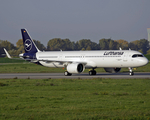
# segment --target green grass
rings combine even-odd
[[[47,120],[45,119],[72,120],[87,120],[108,119],[112,119],[121,120],[119,119],[133,120],[150,119],[150,79],[109,79],[98,78],[94,79],[37,79],[39,80],[33,79],[0,79],[0,120],[6,119],[15,120],[35,120],[39,119]]]
[[[27,63],[27,61],[23,60],[12,59],[6,58],[0,58],[0,63]]]
[[[146,54],[148,55],[144,55],[150,62],[150,54]]]
[[[38,65],[31,63],[20,63],[16,64],[4,64],[0,66],[0,73],[44,73],[53,72],[51,73],[55,72],[53,73],[58,72],[63,72],[65,71],[61,68],[52,68],[46,67],[39,65]]]

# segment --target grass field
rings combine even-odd
[[[15,120],[45,120],[50,119],[67,120],[84,120],[113,119],[118,120],[122,119],[129,120],[150,120],[150,79],[106,79],[102,78],[90,79],[31,79],[13,79],[0,79],[0,120],[6,119]],[[13,61],[9,62],[9,59],[5,58],[3,63],[0,57],[0,73],[28,73],[35,72],[33,73],[56,72],[64,72],[64,69],[60,68],[49,68],[26,62],[22,61]],[[134,72],[150,72],[150,62],[148,65],[135,69]],[[105,72],[103,68],[98,68],[96,72]],[[123,68],[120,72],[128,72],[128,68]],[[9,64],[3,64],[7,62]],[[85,72],[89,72],[86,69]]]
[[[6,58],[0,58],[0,63],[27,63],[27,61],[23,60],[12,59]]]
[[[113,119],[118,120],[122,119],[131,120],[146,120],[150,119],[150,79],[108,79],[99,78],[95,79],[38,79],[40,80],[32,79],[0,79],[0,120],[6,119],[15,120],[41,120],[41,119],[45,120],[50,119],[67,120],[88,120],[109,119]]]

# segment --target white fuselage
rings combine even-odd
[[[147,58],[143,56],[144,57],[133,57],[133,55],[142,55],[141,53],[137,51],[127,50],[102,50],[98,51],[62,51],[42,52],[38,52],[36,53],[36,57],[43,66],[52,67],[66,67],[64,66],[70,63],[81,63],[85,64],[85,68],[98,68],[96,67],[108,68],[112,67],[113,68],[120,67],[118,68],[127,67],[138,67],[146,65],[148,62]]]

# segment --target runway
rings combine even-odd
[[[80,79],[84,79],[99,78],[106,78],[121,79],[139,78],[150,78],[150,72],[134,72],[136,73],[132,76],[129,76],[129,73],[118,73],[114,74],[108,73],[97,73],[97,75],[93,75],[93,76],[88,75],[88,73],[74,74],[71,76],[64,76],[64,73],[1,73],[0,75],[0,79],[9,79],[7,78],[17,79],[21,78],[22,79],[58,79],[62,78],[75,79],[73,78]]]

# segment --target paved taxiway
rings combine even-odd
[[[91,76],[88,75],[88,73],[76,74],[71,75],[73,76],[64,76],[64,74],[62,73],[6,73],[0,74],[0,78],[6,79],[9,78],[17,78],[28,79],[26,78],[35,79],[46,79],[53,78],[51,79],[62,78],[70,78],[68,79],[77,78],[86,78],[86,79],[90,78],[88,79],[93,78],[108,78],[121,79],[119,78],[123,79],[136,78],[150,78],[150,72],[145,72],[147,73],[141,72],[143,73],[139,72],[135,72],[135,75],[131,76],[129,76],[129,73],[118,73],[114,74],[108,73],[97,73],[97,75]]]

